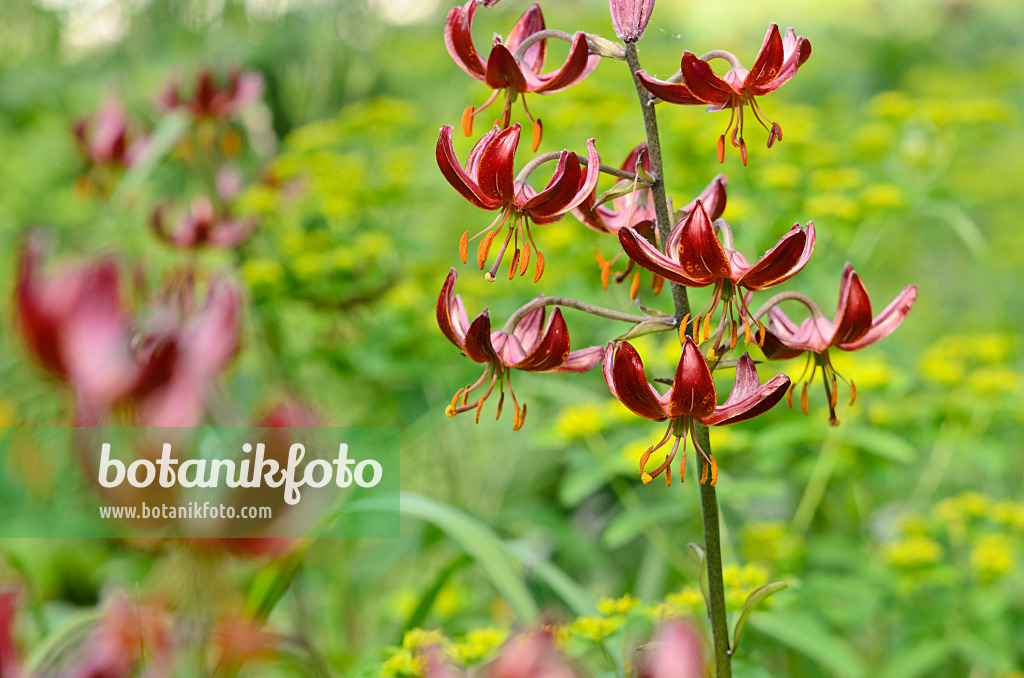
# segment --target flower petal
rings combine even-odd
[[[479,165],[477,171],[477,180],[480,193],[488,200],[508,205],[514,202],[513,166],[515,154],[520,137],[520,124],[516,123],[498,134],[484,147],[479,157]]]
[[[613,395],[635,414],[656,421],[664,421],[667,417],[659,396],[646,379],[643,364],[636,350],[627,342],[610,342],[604,351],[603,372],[606,383]]]
[[[844,267],[840,288],[839,303],[834,323],[835,331],[829,345],[847,344],[856,342],[866,335],[872,325],[872,312],[869,298],[866,290],[859,276],[848,262]]]
[[[784,57],[783,42],[776,23],[772,23],[769,27],[757,56],[744,81],[744,87],[760,87],[772,82],[778,75],[782,68]]]
[[[589,56],[589,48],[585,33],[577,32],[574,37],[566,61],[557,70],[544,74],[538,74],[528,70],[523,72],[526,82],[526,91],[547,94],[552,94],[567,89],[587,77],[597,66],[601,57],[597,55]]]
[[[666,413],[673,419],[683,416],[705,417],[714,412],[717,402],[716,390],[711,373],[699,349],[690,337],[686,337],[671,389],[666,395],[667,402]]]
[[[776,245],[762,256],[758,262],[745,270],[735,282],[752,291],[764,290],[791,278],[802,269],[809,259],[813,251],[815,236],[813,222],[809,222],[806,231],[798,224],[794,224],[790,231],[778,241]]]
[[[565,362],[570,352],[570,344],[568,330],[560,309],[556,308],[552,314],[543,337],[540,341],[532,350],[523,345],[527,353],[526,357],[521,361],[511,366],[521,370],[536,372],[543,372],[555,370]]]
[[[711,221],[702,204],[698,202],[694,209],[683,220],[680,226],[678,250],[672,250],[670,256],[674,256],[678,252],[679,265],[688,277],[709,284],[719,280],[732,279],[732,270],[727,256],[715,232]],[[673,245],[670,239],[669,247]]]
[[[489,362],[497,364],[503,364],[498,354],[492,345],[491,336],[489,311],[485,308],[473,321],[468,328],[465,339],[464,351],[473,361],[478,363]]]
[[[689,51],[683,53],[681,67],[683,81],[694,97],[707,104],[723,105],[732,101],[740,93],[735,87],[715,74],[708,63],[699,59]]]
[[[843,350],[851,351],[866,347],[889,335],[900,325],[915,303],[917,292],[917,285],[909,285],[903,289],[897,297],[880,313],[876,316],[869,331],[861,338],[853,342],[839,343],[838,347]]]
[[[618,232],[619,240],[623,250],[631,260],[643,268],[659,275],[670,281],[689,287],[703,287],[711,283],[705,280],[692,278],[680,267],[679,263],[664,254],[641,235],[632,227],[623,227]]]
[[[679,210],[687,214],[693,211],[699,201],[702,205],[712,221],[720,218],[725,209],[727,200],[726,191],[728,180],[726,176],[718,173],[696,199],[685,205]]]
[[[754,364],[746,352],[738,361],[734,386],[725,403],[710,415],[699,419],[704,425],[727,425],[751,419],[774,407],[784,396],[790,384],[789,377],[781,374],[774,377],[763,385],[758,386],[759,381]]]
[[[486,65],[477,52],[473,43],[471,29],[473,16],[477,4],[476,0],[468,0],[464,6],[452,8],[447,16],[444,32],[444,39],[447,50],[457,65],[469,75],[482,83],[485,79]]]
[[[584,372],[589,370],[602,360],[605,349],[599,345],[590,347],[570,352],[563,364],[554,371],[561,372]]]
[[[527,83],[520,66],[515,60],[510,51],[496,39],[488,58],[486,69],[485,81],[487,85],[493,89],[501,89],[510,88],[520,93],[527,92]]]
[[[636,73],[637,78],[641,81],[647,91],[658,98],[669,103],[684,105],[702,105],[707,103],[696,97],[684,83],[673,83],[656,79],[642,70]]]
[[[784,61],[779,72],[774,79],[762,85],[748,86],[748,92],[754,95],[761,95],[775,90],[794,76],[798,69],[809,57],[811,53],[811,44],[805,37],[796,37],[793,28],[788,28],[783,39]]]
[[[535,33],[545,29],[545,24],[539,4],[534,3],[520,18],[510,31],[505,42],[509,51],[515,52],[524,39]],[[540,73],[546,57],[546,40],[539,40],[527,49],[522,62],[534,73]]]
[[[499,208],[503,203],[485,196],[474,178],[464,170],[455,155],[452,140],[452,126],[446,125],[441,128],[438,142],[436,148],[436,158],[441,172],[448,181],[460,194],[477,207],[487,210],[493,210]]]

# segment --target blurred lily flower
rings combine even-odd
[[[135,602],[120,594],[115,594],[106,601],[102,616],[80,650],[70,671],[60,674],[72,678],[129,678],[137,674],[137,670],[149,667],[147,675],[160,678],[172,675],[173,630],[168,612],[156,604]]]
[[[21,659],[14,642],[13,629],[20,593],[17,588],[7,587],[0,589],[0,676],[7,676],[16,677],[21,675]]]
[[[208,68],[202,70],[197,74],[192,94],[183,94],[179,78],[174,78],[157,97],[156,101],[159,108],[165,112],[177,109],[186,109],[193,118],[229,118],[235,116],[247,106],[260,98],[264,90],[264,79],[260,73],[252,71],[232,70],[227,76],[226,81],[222,81]]]
[[[743,134],[743,108],[748,105],[759,124],[769,132],[767,144],[769,148],[782,137],[782,128],[766,116],[757,102],[756,97],[772,92],[788,81],[811,55],[811,45],[807,39],[795,35],[794,29],[788,28],[783,38],[776,23],[771,23],[750,71],[743,67],[737,57],[725,50],[715,50],[699,58],[689,51],[684,52],[678,76],[683,82],[657,80],[642,70],[636,74],[650,93],[666,102],[687,105],[706,104],[708,112],[730,109],[731,113],[726,131],[718,140],[717,150],[719,162],[723,162],[726,138],[732,129],[730,140],[733,146],[740,148],[742,163],[747,164],[747,152]],[[715,74],[707,62],[718,57],[729,62],[731,69],[722,78]]]
[[[646,653],[638,671],[638,678],[702,678],[705,674],[705,665],[703,643],[697,631],[690,625],[679,620],[670,620],[659,631],[656,643]]]
[[[659,394],[646,378],[643,364],[636,350],[627,341],[611,342],[604,351],[603,370],[605,381],[613,395],[635,414],[654,421],[670,421],[665,433],[658,443],[647,449],[640,459],[639,468],[642,481],[647,484],[661,473],[665,474],[666,484],[671,484],[671,463],[683,441],[683,461],[680,466],[680,478],[682,482],[685,469],[685,442],[688,433],[693,440],[694,445],[706,462],[700,483],[715,485],[717,478],[717,465],[713,457],[701,448],[694,432],[695,422],[707,426],[723,426],[748,420],[769,410],[783,398],[790,384],[789,377],[780,374],[761,385],[752,359],[745,353],[738,361],[733,389],[724,403],[718,407],[715,385],[710,371],[696,344],[688,336],[683,344],[680,358],[671,388],[663,395]],[[645,471],[646,463],[652,454],[666,444],[670,437],[676,438],[664,461],[652,472]]]
[[[654,6],[654,0],[609,0],[610,11],[614,30],[618,38],[629,44],[640,40],[649,22]]]
[[[252,219],[231,219],[226,210],[218,212],[208,198],[201,196],[194,199],[187,214],[180,219],[173,231],[169,231],[165,222],[166,205],[162,205],[155,208],[152,214],[151,221],[155,233],[161,240],[180,248],[190,249],[207,245],[224,248],[234,247],[245,241],[252,233],[256,226],[256,221]]]
[[[532,236],[529,223],[546,224],[558,221],[567,212],[582,203],[593,190],[598,180],[600,163],[593,139],[587,141],[588,153],[587,167],[585,173],[576,154],[567,150],[561,151],[552,177],[546,186],[538,192],[522,176],[513,178],[515,152],[520,138],[520,126],[518,122],[505,130],[495,127],[480,139],[471,150],[464,170],[454,153],[451,125],[442,126],[436,149],[436,158],[443,175],[460,194],[476,206],[489,211],[500,210],[499,218],[471,238],[467,230],[460,241],[460,258],[466,264],[469,241],[483,236],[477,252],[478,266],[483,269],[495,237],[508,225],[507,233],[494,264],[485,277],[492,281],[510,244],[514,247],[508,277],[525,274],[529,265],[532,251],[536,251],[534,281],[539,280],[544,271],[544,259]],[[518,246],[522,238],[523,250]]]
[[[907,285],[883,311],[873,318],[868,294],[857,272],[847,262],[841,277],[838,306],[834,320],[827,320],[812,304],[812,317],[804,319],[798,327],[776,304],[767,310],[770,320],[763,348],[766,358],[778,360],[792,359],[807,351],[810,374],[797,380],[804,382],[801,398],[802,410],[807,413],[807,389],[820,366],[830,412],[829,424],[838,425],[835,409],[837,402],[837,381],[841,380],[849,384],[851,391],[851,406],[856,398],[856,387],[852,380],[848,381],[836,372],[829,358],[828,349],[834,347],[844,351],[854,351],[871,345],[895,331],[903,321],[915,303],[917,292],[916,285]]]
[[[727,222],[720,219],[713,222],[700,201],[672,230],[664,253],[633,228],[619,229],[620,243],[628,256],[640,266],[676,283],[689,287],[702,287],[714,285],[712,296],[707,305],[694,316],[693,335],[697,335],[703,317],[705,341],[710,335],[711,319],[719,304],[723,304],[713,351],[719,347],[727,318],[731,324],[730,348],[735,347],[738,333],[738,323],[742,322],[746,344],[751,341],[751,323],[745,296],[737,290],[761,291],[788,280],[802,269],[812,254],[815,237],[813,222],[809,222],[806,229],[797,224],[754,264],[750,265],[744,256],[733,249],[732,234]],[[716,234],[717,229],[721,235],[721,241]],[[763,343],[763,332],[758,343]]]
[[[548,73],[542,73],[547,51],[546,39],[533,40],[533,35],[546,29],[539,4],[535,3],[520,17],[505,40],[496,35],[486,62],[479,55],[472,40],[472,22],[479,0],[468,0],[463,6],[452,8],[447,17],[444,34],[445,45],[457,65],[469,75],[495,91],[481,107],[468,106],[464,111],[462,123],[463,132],[467,137],[472,134],[474,116],[487,108],[504,93],[504,104],[497,124],[502,128],[508,127],[511,119],[511,105],[521,94],[527,115],[533,125],[533,151],[538,148],[542,132],[542,122],[533,117],[527,106],[525,97],[527,93],[550,94],[562,91],[581,81],[595,69],[600,59],[598,55],[590,55],[586,34],[578,31],[573,38],[568,56],[562,66]]]
[[[127,168],[137,161],[148,144],[148,138],[129,122],[127,115],[122,105],[115,101],[110,101],[101,107],[92,117],[79,119],[73,129],[77,148],[83,159],[91,165],[108,166]]]
[[[496,417],[501,416],[506,384],[515,409],[513,430],[521,429],[526,415],[526,404],[521,407],[512,390],[511,369],[533,372],[585,372],[601,361],[602,348],[598,346],[571,351],[568,330],[560,309],[556,308],[545,323],[545,307],[540,307],[527,312],[509,332],[491,330],[489,311],[485,309],[470,323],[461,297],[453,292],[458,273],[451,269],[442,288],[438,301],[436,314],[439,327],[446,337],[474,362],[486,364],[485,371],[477,381],[457,391],[446,411],[449,417],[475,409],[478,422],[483,404],[497,386],[500,395]],[[476,401],[469,402],[470,394],[479,390],[484,391]]]

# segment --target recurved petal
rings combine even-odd
[[[705,417],[713,412],[717,403],[717,397],[713,378],[702,355],[693,340],[688,337],[682,347],[682,352],[671,389],[662,400],[667,400],[666,413],[673,419],[683,416]]]
[[[725,403],[708,416],[698,419],[707,426],[733,424],[753,418],[774,407],[784,396],[790,384],[789,377],[781,374],[774,377],[760,387],[755,365],[746,352],[740,359],[737,365],[736,376],[733,389]]]
[[[706,103],[692,93],[685,83],[671,83],[654,78],[642,70],[635,74],[649,92],[658,98],[670,103],[685,105],[702,105]]]
[[[784,60],[778,74],[771,80],[762,85],[751,86],[747,88],[751,94],[758,95],[764,94],[775,90],[794,76],[798,69],[807,59],[811,53],[811,43],[805,38],[796,36],[793,29],[789,27],[783,40]]]
[[[683,219],[679,236],[678,253],[679,265],[688,277],[709,284],[717,280],[732,279],[732,270],[727,256],[718,238],[715,234],[713,225],[702,204],[698,202],[694,209]],[[674,246],[670,240],[669,246]]]
[[[566,212],[581,204],[594,192],[600,173],[600,158],[597,153],[594,138],[587,141],[588,151],[588,162],[586,172],[582,171],[577,157],[566,150],[562,155],[567,158],[564,174],[556,180],[559,188],[555,189],[556,179],[554,176],[547,188],[526,203],[524,210],[528,208],[531,218],[537,223],[550,223],[556,221]],[[544,198],[549,189],[552,189],[548,197]]]
[[[753,65],[744,81],[744,87],[754,87],[763,86],[775,79],[781,71],[784,59],[784,52],[783,43],[777,24],[771,23],[767,31],[764,40]]]
[[[707,62],[701,60],[689,51],[683,53],[681,61],[681,70],[684,83],[694,97],[705,103],[715,105],[723,105],[729,103],[733,97],[738,95],[739,91],[725,80],[717,76]]]
[[[642,362],[636,350],[627,342],[612,342],[604,349],[603,372],[606,383],[613,395],[635,414],[656,421],[662,421],[668,418],[659,396],[647,380]]]
[[[464,350],[468,357],[477,363],[489,362],[502,365],[502,361],[492,345],[491,336],[489,311],[485,308],[473,321],[468,328],[465,339]]]
[[[505,44],[510,52],[515,52],[526,37],[545,29],[545,24],[539,4],[534,3],[520,18],[509,33]],[[526,50],[523,61],[527,68],[534,73],[540,73],[546,57],[546,40],[538,40]]]
[[[791,348],[784,342],[776,332],[770,329],[766,329],[762,351],[768,360],[785,360],[797,357],[803,353],[805,349],[799,348]]]
[[[476,0],[469,0],[464,6],[452,8],[447,17],[444,32],[444,39],[446,47],[456,64],[472,77],[480,81],[485,81],[486,65],[477,52],[473,43],[471,29],[473,16],[477,4]]]
[[[848,344],[856,342],[865,336],[872,326],[872,310],[868,294],[859,276],[850,265],[846,262],[841,280],[839,303],[834,323],[835,327],[835,333],[829,345]]]
[[[551,72],[543,74],[535,73],[528,69],[522,73],[526,80],[527,91],[545,94],[552,94],[569,88],[587,77],[597,66],[601,57],[597,55],[589,56],[589,47],[584,33],[576,32],[568,55],[562,66]]]
[[[662,253],[632,227],[623,227],[618,232],[620,244],[629,258],[640,266],[661,276],[670,281],[689,287],[703,287],[709,285],[710,281],[692,278],[680,267],[679,263]]]
[[[601,361],[604,353],[604,347],[598,346],[589,347],[570,352],[563,364],[554,371],[561,372],[584,372],[589,370]]]
[[[477,178],[480,195],[493,202],[503,204],[511,204],[514,200],[513,172],[515,155],[520,136],[520,124],[516,123],[498,134],[484,147],[480,155],[477,171]]]
[[[457,271],[452,267],[446,278],[439,296],[436,311],[437,322],[443,334],[461,350],[465,350],[465,339],[469,324],[468,317],[459,297],[454,294],[454,288],[457,277]]]
[[[485,83],[493,89],[501,89],[510,88],[518,92],[523,93],[527,91],[527,83],[520,66],[506,47],[496,40],[489,55],[486,67]]]
[[[909,285],[903,289],[897,297],[880,313],[874,318],[870,330],[862,337],[856,341],[837,344],[840,349],[850,351],[863,348],[874,343],[895,331],[902,322],[916,301],[917,291],[917,285]]]
[[[809,222],[806,230],[798,224],[794,224],[790,231],[778,241],[776,245],[763,255],[759,261],[744,271],[735,282],[750,290],[757,291],[764,290],[789,279],[801,270],[809,259],[813,251],[815,236],[813,222]]]
[[[688,214],[693,211],[699,201],[702,204],[709,217],[713,222],[723,214],[727,201],[726,188],[728,180],[724,174],[717,174],[697,198],[681,208],[681,211]]]
[[[525,353],[531,352],[540,342],[545,324],[545,307],[538,307],[527,313],[515,326],[512,333],[518,340]]]
[[[528,353],[523,360],[511,366],[521,370],[536,372],[543,372],[555,370],[565,362],[569,355],[570,345],[568,330],[560,309],[556,308],[552,314],[543,337],[540,341],[532,350],[524,344],[524,350]]]
[[[502,203],[483,194],[475,179],[466,172],[455,156],[452,139],[453,128],[448,124],[441,128],[438,142],[436,148],[436,157],[439,168],[446,179],[460,194],[477,207],[487,210],[497,209]]]

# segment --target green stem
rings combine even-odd
[[[710,605],[709,614],[711,621],[717,678],[731,678],[731,652],[729,647],[728,628],[725,605],[718,506],[715,489],[711,484],[700,484],[705,543],[705,554],[708,576]],[[644,119],[651,169],[656,183],[651,187],[661,247],[664,251],[672,227],[666,196],[660,141],[654,104],[636,74],[641,68],[638,58],[635,43],[626,43],[626,59],[639,99]],[[677,323],[690,313],[686,288],[673,283],[671,287]],[[694,434],[701,447],[710,455],[711,449],[707,427],[696,424]]]

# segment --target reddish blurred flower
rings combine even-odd
[[[641,39],[650,19],[654,6],[654,0],[609,0],[610,11],[614,30],[618,38],[628,43],[636,42]]]
[[[218,212],[211,201],[203,195],[193,200],[189,212],[178,221],[176,228],[172,231],[168,231],[165,222],[166,205],[161,205],[155,208],[152,214],[152,225],[156,234],[161,240],[177,247],[189,249],[207,245],[223,248],[234,247],[247,240],[257,225],[255,219],[232,219],[226,209]]]
[[[859,276],[847,262],[841,278],[838,307],[834,320],[830,321],[821,315],[816,306],[811,305],[812,317],[806,319],[797,327],[777,305],[772,305],[767,312],[770,320],[763,348],[766,358],[779,360],[795,358],[804,352],[808,353],[809,377],[796,380],[804,382],[801,399],[802,410],[807,413],[807,389],[820,366],[830,410],[829,424],[835,425],[839,423],[835,413],[838,379],[848,383],[851,389],[851,406],[856,399],[856,388],[852,380],[848,381],[836,372],[829,359],[828,348],[835,347],[844,351],[854,351],[871,345],[895,331],[903,321],[913,306],[917,295],[917,285],[907,285],[884,310],[872,319],[872,309],[867,292]]]
[[[781,38],[777,24],[771,23],[761,48],[750,70],[745,69],[734,55],[723,50],[712,51],[699,58],[687,50],[682,56],[679,76],[683,82],[663,81],[650,77],[644,70],[636,73],[648,91],[657,97],[671,103],[690,105],[707,104],[707,111],[732,110],[726,132],[719,138],[717,150],[719,162],[723,162],[726,136],[732,129],[731,143],[740,149],[743,165],[747,163],[746,145],[743,136],[743,108],[748,104],[756,119],[769,133],[767,145],[769,149],[776,140],[782,140],[782,128],[766,116],[760,108],[755,97],[774,91],[790,79],[811,54],[811,45],[805,38],[796,36],[792,28],[787,29],[785,36]],[[717,76],[707,63],[713,58],[722,58],[730,63],[731,69],[722,77]]]
[[[125,111],[121,104],[115,101],[110,101],[104,105],[90,118],[82,118],[75,125],[73,130],[77,148],[84,160],[89,164],[122,168],[127,168],[136,162],[148,144],[148,138],[129,122]]]
[[[533,40],[532,36],[546,28],[539,4],[533,4],[516,23],[505,41],[496,35],[486,63],[479,55],[472,40],[472,22],[479,0],[468,0],[463,6],[452,8],[447,17],[444,35],[446,47],[457,65],[473,78],[488,85],[494,91],[488,100],[478,108],[471,106],[465,109],[462,122],[463,133],[467,136],[472,135],[473,117],[490,106],[504,91],[504,105],[497,124],[502,128],[509,127],[512,103],[521,95],[527,115],[533,125],[533,151],[539,146],[542,129],[541,120],[533,118],[526,104],[525,93],[551,94],[564,90],[582,80],[595,69],[600,59],[598,55],[590,56],[586,35],[581,32],[575,33],[567,59],[561,67],[549,73],[542,73],[547,48],[546,39]],[[526,49],[522,51],[521,46],[528,42]],[[522,54],[514,56],[520,50]]]
[[[705,665],[703,643],[698,633],[691,625],[679,620],[670,620],[661,628],[656,642],[645,654],[638,672],[638,678],[702,678],[705,674]]]
[[[813,222],[809,222],[806,230],[797,224],[752,266],[743,255],[733,249],[732,232],[724,219],[713,222],[702,204],[698,201],[695,208],[671,231],[664,255],[647,239],[630,227],[619,230],[620,243],[627,255],[640,266],[679,284],[690,287],[714,286],[711,300],[694,318],[693,333],[696,338],[702,317],[704,322],[703,332],[705,340],[710,336],[711,318],[719,303],[723,303],[713,350],[718,351],[727,318],[731,324],[730,349],[736,345],[739,321],[743,324],[745,341],[749,344],[751,337],[750,313],[744,295],[736,290],[761,291],[789,279],[802,269],[811,256],[815,238]],[[716,229],[720,232],[724,245],[715,234]]]
[[[485,276],[492,281],[512,238],[514,251],[509,270],[510,280],[517,271],[523,276],[528,268],[532,248],[537,253],[534,280],[538,281],[544,271],[544,258],[533,239],[529,223],[546,224],[558,221],[564,214],[583,202],[596,186],[600,163],[592,138],[587,142],[588,152],[587,168],[584,174],[577,154],[566,150],[562,151],[551,179],[541,192],[536,191],[523,175],[513,178],[514,158],[520,135],[520,124],[505,129],[494,128],[478,141],[470,152],[465,170],[455,156],[450,125],[442,126],[436,149],[436,158],[443,175],[456,190],[474,205],[486,210],[501,210],[497,220],[471,238],[467,230],[460,241],[460,258],[466,264],[468,243],[477,237],[484,236],[478,248],[477,261],[482,271],[496,235],[508,224],[508,232],[493,266]],[[519,247],[520,236],[523,242],[523,251]]]
[[[226,82],[223,82],[207,67],[197,74],[191,96],[183,95],[180,80],[174,77],[156,99],[158,107],[165,112],[181,108],[187,110],[193,118],[228,118],[236,115],[247,106],[260,98],[264,90],[264,79],[260,73],[252,71],[232,70],[227,76]]]
[[[217,664],[218,670],[227,673],[238,670],[246,662],[272,659],[276,653],[278,640],[274,635],[266,631],[258,621],[241,616],[227,615],[220,618],[209,634],[213,651],[218,658]]]
[[[13,632],[13,626],[17,611],[19,592],[16,588],[5,588],[0,590],[0,677],[13,677],[21,676],[21,662],[20,655],[14,643]]]
[[[437,318],[439,326],[447,338],[476,363],[486,363],[486,370],[476,382],[457,391],[446,411],[449,417],[475,409],[478,422],[483,404],[497,386],[500,394],[496,417],[500,416],[506,382],[515,410],[513,429],[518,431],[526,418],[526,405],[520,406],[512,390],[511,369],[516,369],[530,372],[585,372],[601,361],[602,347],[591,347],[571,352],[568,330],[560,310],[556,307],[546,324],[544,306],[534,309],[525,314],[510,331],[491,331],[489,311],[485,309],[470,323],[460,296],[453,293],[457,275],[455,269],[451,269],[442,288],[437,305]],[[468,403],[469,394],[485,386],[486,390],[476,402]]]
[[[753,360],[745,353],[738,361],[733,389],[724,404],[717,407],[717,394],[710,370],[694,341],[687,337],[684,343],[672,386],[664,395],[660,395],[646,379],[643,363],[635,349],[627,342],[610,342],[604,353],[603,374],[610,390],[630,411],[653,421],[670,420],[663,438],[643,453],[639,465],[641,478],[645,484],[664,471],[667,485],[671,483],[671,463],[683,439],[683,461],[680,467],[680,478],[682,482],[685,469],[685,442],[687,434],[691,435],[695,447],[707,463],[703,468],[701,483],[716,484],[717,466],[713,458],[701,448],[694,434],[694,423],[706,426],[722,426],[748,420],[772,408],[785,394],[790,382],[786,375],[777,375],[761,386]],[[644,470],[647,460],[674,435],[675,441],[663,463],[650,473]]]
[[[173,663],[172,659],[173,643],[171,623],[167,611],[162,607],[153,603],[130,602],[128,598],[120,594],[115,594],[106,601],[102,617],[81,648],[72,668],[61,675],[70,678],[128,678],[135,675],[137,667],[146,667],[148,675],[158,678],[172,675]]]

